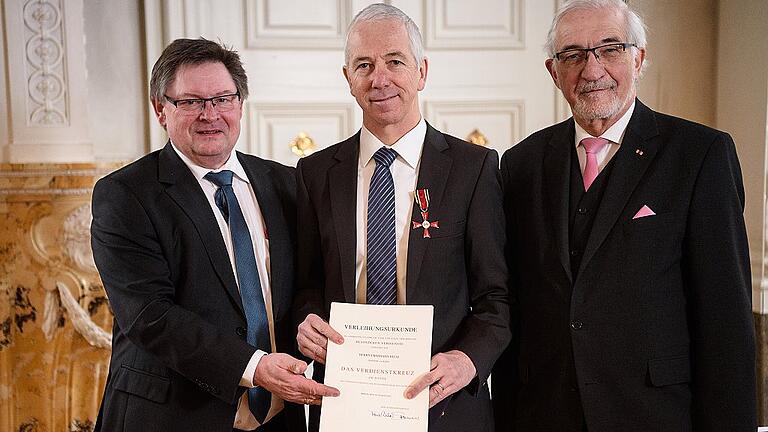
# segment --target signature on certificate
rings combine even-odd
[[[409,416],[403,413],[395,412],[384,410],[371,410],[369,414],[373,417],[389,418],[397,420],[417,420],[420,418],[417,416]]]

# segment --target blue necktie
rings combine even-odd
[[[371,181],[368,198],[367,219],[367,248],[366,267],[367,287],[366,300],[367,304],[396,304],[396,249],[395,216],[395,194],[394,183],[390,168],[397,155],[396,151],[386,147],[382,147],[373,154],[376,165]]]
[[[271,352],[271,347],[266,309],[256,263],[252,240],[246,223],[232,186],[233,172],[228,170],[224,170],[218,173],[210,172],[204,177],[219,187],[214,196],[216,204],[229,224],[233,244],[237,277],[247,322],[247,342],[251,345],[266,352]],[[259,423],[263,423],[269,410],[271,402],[271,394],[262,387],[256,387],[248,390],[249,407],[254,416]]]

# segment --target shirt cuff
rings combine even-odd
[[[252,356],[247,365],[242,377],[240,381],[240,386],[248,388],[252,388],[256,386],[253,381],[255,371],[260,361],[267,353],[261,350],[257,350]]]

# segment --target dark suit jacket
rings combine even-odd
[[[495,152],[441,133],[428,125],[420,165],[417,188],[428,188],[430,197],[429,218],[439,221],[439,229],[430,229],[431,238],[423,238],[423,229],[411,230],[408,242],[406,304],[434,304],[432,354],[457,349],[470,356],[477,370],[477,379],[446,402],[432,409],[430,431],[491,430],[492,414],[486,382],[492,366],[509,339],[507,296],[507,271],[503,256],[504,234],[500,180],[498,172],[498,157]],[[355,303],[356,220],[356,194],[359,142],[359,133],[349,139],[301,160],[298,165],[299,291],[295,299],[297,322],[303,320],[308,313],[315,313],[327,320],[331,301]],[[414,204],[412,220],[422,222],[418,208]]]
[[[97,429],[105,431],[231,431],[238,401],[245,388],[237,386],[254,349],[245,342],[246,318],[228,254],[213,212],[193,174],[168,144],[164,149],[152,153],[100,180],[93,191],[92,246],[96,263],[115,315],[111,364]],[[237,152],[257,197],[269,235],[272,297],[277,349],[282,352],[295,352],[295,334],[288,320],[294,287],[295,209],[295,176],[291,168]],[[286,404],[286,420],[290,422],[289,430],[305,430],[301,406]]]
[[[538,132],[506,152],[501,162],[510,250],[511,299],[520,331],[494,370],[493,384],[497,431],[582,431],[582,413],[589,432],[708,431],[753,432],[756,428],[754,332],[750,307],[750,266],[743,214],[744,196],[741,173],[732,140],[728,134],[653,111],[637,101],[597,213],[576,278],[569,265],[569,177],[575,129],[573,118]],[[657,215],[633,220],[634,215],[646,204]]]

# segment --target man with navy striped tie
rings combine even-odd
[[[293,305],[299,328],[297,339],[301,353],[315,361],[315,378],[321,379],[328,339],[341,344],[341,336],[327,324],[331,302],[382,304],[433,304],[434,320],[431,371],[411,384],[405,393],[409,398],[428,390],[430,398],[429,430],[434,431],[492,430],[493,419],[486,381],[492,366],[509,339],[502,197],[496,152],[438,132],[420,116],[418,93],[426,84],[428,63],[424,56],[419,30],[410,18],[395,7],[377,3],[362,10],[352,21],[347,36],[343,73],[363,113],[362,129],[350,138],[301,160],[297,168],[298,246],[298,291]],[[310,408],[310,430],[317,430],[317,410]]]

